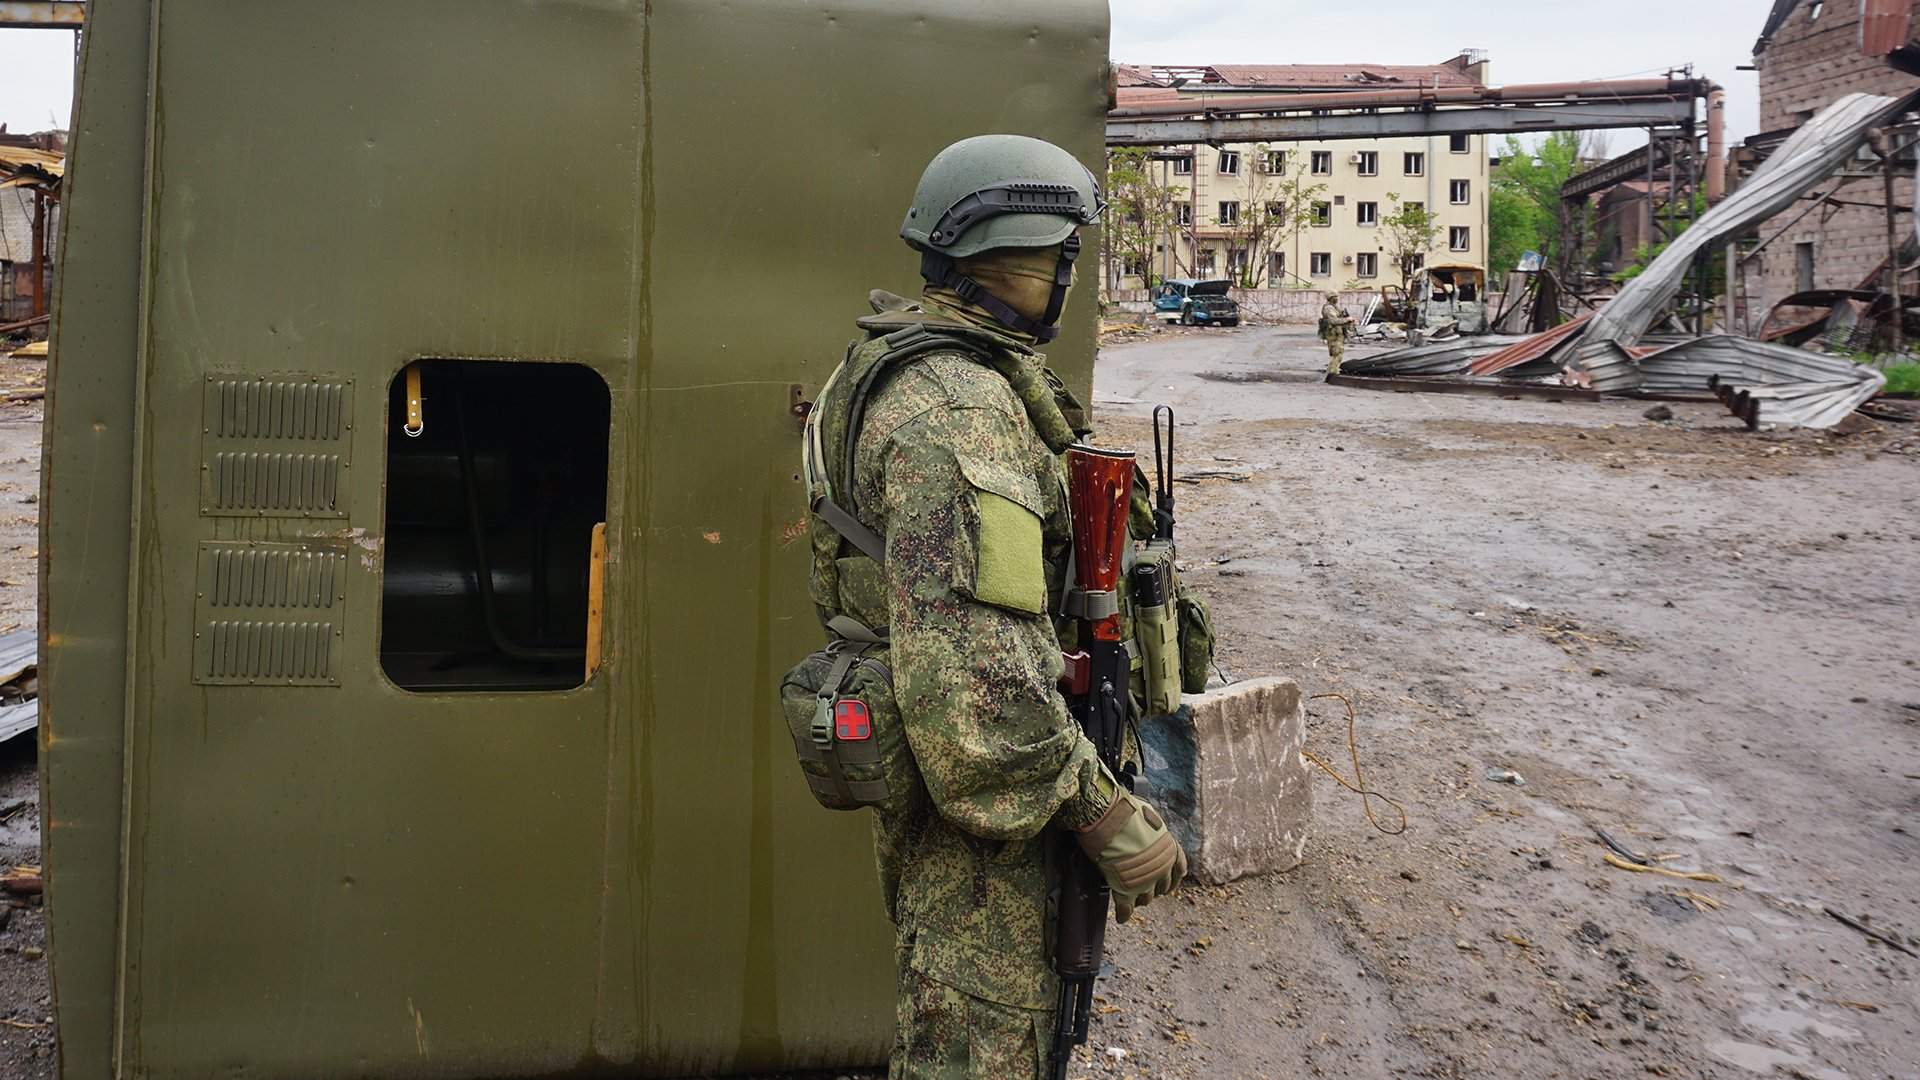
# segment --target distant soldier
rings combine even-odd
[[[1339,306],[1339,293],[1328,291],[1319,319],[1319,333],[1327,345],[1329,356],[1328,375],[1339,375],[1343,361],[1346,338],[1354,328],[1354,319]]]
[[[809,425],[809,475],[831,498],[815,504],[813,596],[842,648],[885,658],[910,759],[891,766],[873,801],[881,888],[898,936],[897,1030],[889,1076],[895,1080],[1025,1079],[1041,1075],[1051,1046],[1060,988],[1048,947],[1049,899],[1060,871],[1061,836],[1071,837],[1104,874],[1119,918],[1177,887],[1186,859],[1156,810],[1117,783],[1071,715],[1058,687],[1063,668],[1055,622],[1067,583],[1071,532],[1061,454],[1086,431],[1083,412],[1033,349],[1056,336],[1079,249],[1078,231],[1098,220],[1103,202],[1094,176],[1064,149],[1032,138],[994,134],[961,141],[932,159],[901,232],[919,254],[926,290],[915,302],[878,293],[865,332],[822,393]]]

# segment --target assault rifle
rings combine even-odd
[[[1071,584],[1067,613],[1079,630],[1076,651],[1066,654],[1062,688],[1074,717],[1113,776],[1132,787],[1121,757],[1129,707],[1130,660],[1123,637],[1118,590],[1129,543],[1128,519],[1135,468],[1135,453],[1074,446],[1068,450],[1069,499],[1072,521],[1075,579]],[[1064,871],[1056,912],[1055,969],[1061,980],[1058,1024],[1050,1059],[1050,1073],[1058,1080],[1066,1080],[1073,1047],[1086,1043],[1089,1033],[1095,980],[1102,965],[1110,895],[1102,874],[1070,836],[1061,836]]]

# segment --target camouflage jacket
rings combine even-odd
[[[870,391],[854,457],[853,500],[866,524],[885,538],[885,569],[863,559],[840,560],[837,607],[890,628],[895,694],[927,797],[905,813],[876,820],[877,855],[890,914],[931,976],[980,995],[1034,1008],[1053,1007],[1045,950],[1048,824],[1087,824],[1105,808],[1091,781],[1098,768],[1094,749],[1071,718],[1057,687],[1062,659],[1052,618],[1065,583],[1070,537],[1063,467],[1029,415],[1036,410],[1057,438],[1068,425],[1045,413],[1053,398],[1040,356],[1006,338],[990,363],[962,349],[935,351],[902,363]]]

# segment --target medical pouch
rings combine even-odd
[[[781,703],[804,779],[817,802],[830,810],[854,810],[871,807],[885,813],[901,813],[920,783],[894,696],[891,673],[884,644],[841,639],[812,654],[785,675],[780,688]]]
[[[1154,540],[1138,553],[1128,574],[1133,634],[1138,659],[1136,692],[1145,716],[1167,715],[1179,708],[1183,681],[1177,599],[1178,591],[1172,542]]]
[[[1182,690],[1190,695],[1205,692],[1215,653],[1215,640],[1210,608],[1204,599],[1190,589],[1183,588],[1178,597],[1179,652]]]

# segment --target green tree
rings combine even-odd
[[[1402,289],[1410,289],[1413,277],[1424,266],[1427,255],[1435,249],[1440,231],[1435,215],[1423,203],[1403,202],[1398,194],[1389,193],[1387,197],[1394,211],[1380,223],[1383,230],[1385,251],[1399,272]]]
[[[1573,176],[1606,153],[1602,140],[1592,133],[1562,131],[1546,135],[1535,150],[1529,152],[1517,136],[1506,137],[1500,165],[1493,176],[1489,207],[1490,273],[1500,276],[1514,268],[1520,255],[1527,250],[1540,252],[1563,280],[1571,276],[1574,250],[1566,239],[1590,227],[1585,205],[1568,206],[1561,197],[1561,188]]]
[[[1108,264],[1116,278],[1107,284],[1114,285],[1129,263],[1144,269],[1144,283],[1149,289],[1156,284],[1154,257],[1158,244],[1168,241],[1175,227],[1175,194],[1159,178],[1147,148],[1128,148],[1110,152],[1108,166],[1108,203],[1102,228]]]

